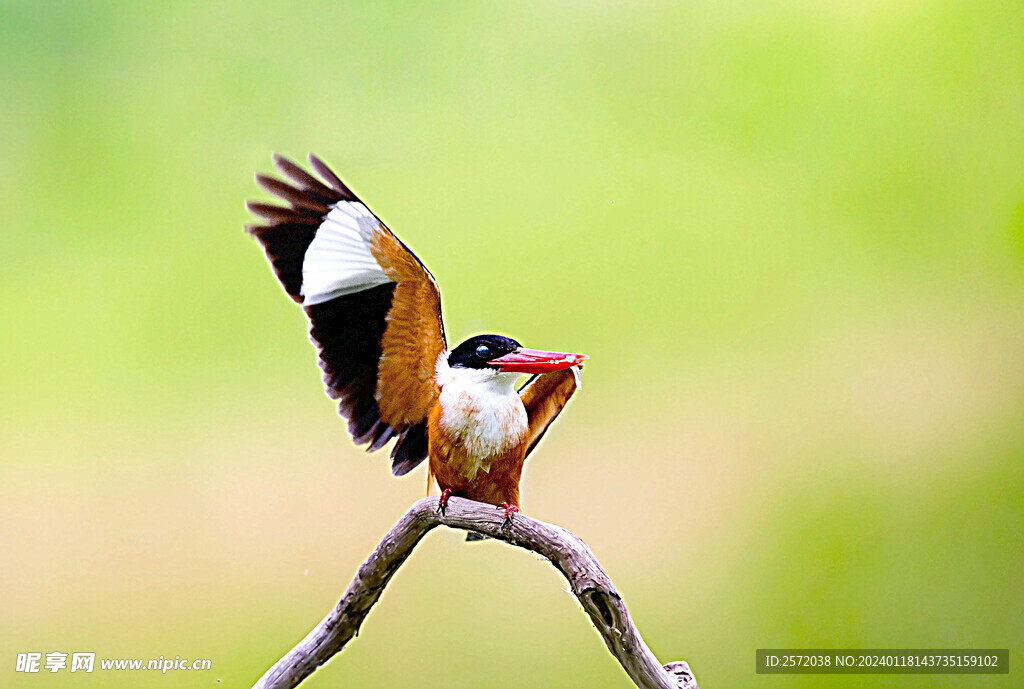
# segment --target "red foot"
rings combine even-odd
[[[514,514],[519,512],[519,508],[508,503],[503,503],[500,505],[496,506],[496,509],[505,509],[504,520],[502,524],[502,528],[505,528],[511,525],[513,516]]]
[[[439,500],[437,509],[440,514],[445,515],[446,508],[448,503],[448,500],[452,493],[452,489],[444,489],[441,494]]]

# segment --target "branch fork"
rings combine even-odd
[[[360,568],[339,602],[311,632],[262,676],[252,689],[289,689],[297,685],[337,653],[357,634],[360,626],[392,577],[427,532],[440,525],[475,532],[536,553],[546,558],[566,577],[571,589],[611,652],[635,684],[642,689],[699,689],[687,663],[680,661],[662,665],[646,645],[630,617],[623,600],[587,545],[568,530],[518,514],[509,523],[490,505],[454,497],[449,500],[444,514],[439,513],[436,498],[424,498],[415,503],[387,534]]]

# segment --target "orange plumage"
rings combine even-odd
[[[520,495],[519,486],[526,454],[527,445],[525,437],[510,444],[508,448],[486,458],[487,468],[480,467],[481,458],[470,450],[458,437],[446,431],[441,422],[442,406],[437,404],[431,412],[428,423],[429,452],[429,473],[442,491],[449,490],[451,494],[495,505],[508,504],[520,507]]]

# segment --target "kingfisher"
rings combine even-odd
[[[491,504],[503,510],[506,526],[520,507],[520,483],[524,462],[581,384],[581,370],[587,355],[528,349],[512,338],[493,334],[476,335],[448,350],[438,286],[426,266],[340,179],[322,160],[311,154],[307,158],[314,174],[278,154],[272,158],[283,179],[257,174],[256,183],[288,204],[247,203],[247,207],[261,222],[246,228],[261,244],[273,270],[287,294],[305,310],[327,395],[336,401],[354,442],[374,452],[394,441],[390,454],[392,474],[401,477],[428,458],[427,489],[435,482],[441,491],[437,509],[443,513],[451,495]],[[526,373],[531,376],[518,390],[515,385]]]

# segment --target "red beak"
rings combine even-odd
[[[582,354],[563,353],[520,348],[515,351],[498,358],[492,359],[487,363],[500,366],[500,372],[514,372],[531,374],[558,371],[579,365],[590,357]]]

